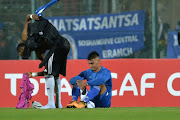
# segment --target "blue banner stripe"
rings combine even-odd
[[[71,42],[72,50],[70,54],[71,58],[86,59],[87,55],[92,51],[97,51],[100,55],[100,57],[104,59],[119,58],[127,57],[135,52],[144,48],[144,30],[145,16],[145,12],[143,11],[135,11],[131,12],[127,12],[115,14],[111,14],[99,15],[91,16],[69,17],[51,17],[47,18],[57,29],[59,32]]]

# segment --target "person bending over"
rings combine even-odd
[[[55,108],[54,99],[54,88],[58,88],[56,89],[55,90],[56,94],[56,98],[58,98],[57,107],[61,108],[62,106],[60,102],[61,97],[60,94],[60,90],[61,86],[60,83],[59,74],[66,76],[66,70],[67,56],[69,52],[70,46],[69,42],[66,38],[62,37],[53,25],[46,19],[41,16],[33,15],[28,14],[26,18],[24,29],[22,34],[22,38],[24,42],[25,43],[20,43],[17,48],[18,54],[23,57],[21,58],[24,59],[28,59],[30,56],[32,51],[35,51],[37,58],[42,61],[39,66],[41,69],[44,65],[45,67],[45,71],[40,73],[36,73],[32,74],[31,72],[28,73],[29,77],[34,77],[38,75],[45,75],[46,85],[48,96],[48,103],[47,105],[42,107],[42,109],[46,109]],[[36,21],[33,23],[29,22],[33,19]]]

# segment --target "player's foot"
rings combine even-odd
[[[31,105],[32,105],[32,108],[39,109],[42,107],[43,107],[40,102],[34,101],[33,101]]]
[[[86,108],[87,107],[87,103],[83,101],[79,102],[78,104],[74,104],[75,108]]]
[[[44,106],[39,109],[55,109],[56,108],[55,105],[50,105],[48,104]]]
[[[66,107],[69,108],[74,108],[74,105],[77,104],[77,101],[72,101],[69,105],[68,103]]]
[[[56,108],[63,108],[61,104],[57,103],[59,104],[55,104]]]

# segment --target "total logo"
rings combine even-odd
[[[21,80],[23,76],[23,74],[5,74],[5,79],[10,80],[10,91],[13,96],[14,96],[18,95],[16,94],[17,88],[17,80]],[[32,95],[32,96],[36,96],[34,95],[38,94],[39,90],[39,84],[44,84],[45,86],[45,78],[40,78],[40,82],[34,78],[30,78],[30,82],[34,85],[34,89]],[[71,94],[71,87],[68,81],[64,78],[62,78],[61,81],[61,92],[67,92],[70,97]],[[46,85],[45,87],[45,94],[47,97]],[[66,86],[64,87],[62,89],[62,86]]]
[[[153,89],[154,87],[154,83],[155,82],[156,78],[156,73],[144,73],[141,78],[140,83],[140,93],[138,93],[138,90],[133,77],[131,74],[132,73],[127,73],[124,78],[121,85],[119,91],[119,95],[117,89],[113,90],[112,91],[112,96],[118,96],[116,95],[123,96],[126,91],[132,91],[134,95],[135,96],[139,96],[137,95],[144,96],[146,95],[146,90],[149,89]],[[5,80],[10,80],[10,91],[13,96],[16,96],[17,86],[17,80],[23,79],[22,78],[23,74],[19,74],[7,73],[5,75]],[[180,91],[174,89],[173,86],[173,81],[178,78],[180,78],[180,73],[176,72],[178,73],[173,73],[167,80],[167,89],[170,94],[174,96],[180,96]],[[72,89],[70,84],[66,78],[62,78],[61,80],[61,87],[61,92],[67,92],[70,97]],[[32,95],[33,96],[37,94],[39,90],[39,84],[44,84],[45,86],[45,78],[40,78],[40,82],[39,82],[34,78],[30,78],[31,83],[34,85],[34,89]],[[113,80],[118,80],[118,74],[116,73],[111,73]],[[146,80],[149,79],[153,79],[154,81],[154,82],[148,82],[147,84]],[[45,95],[47,95],[46,86],[45,87]],[[132,84],[130,86],[126,84],[129,82]],[[64,87],[62,87],[62,86],[66,86]]]

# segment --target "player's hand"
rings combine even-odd
[[[86,81],[77,80],[76,82],[78,86],[79,86],[81,90],[85,89],[87,85],[88,85]]]
[[[31,20],[30,15],[29,13],[26,17],[26,21],[30,21]]]
[[[27,74],[29,78],[32,77],[32,72],[27,72]]]
[[[39,20],[39,19],[38,15],[34,14],[32,16],[34,20]]]
[[[34,14],[33,13],[32,18],[35,20],[39,20],[39,19],[38,15]],[[28,14],[26,17],[26,21],[30,21],[31,20],[30,15],[32,14]]]
[[[78,86],[81,86],[81,80],[77,80],[76,83]]]

